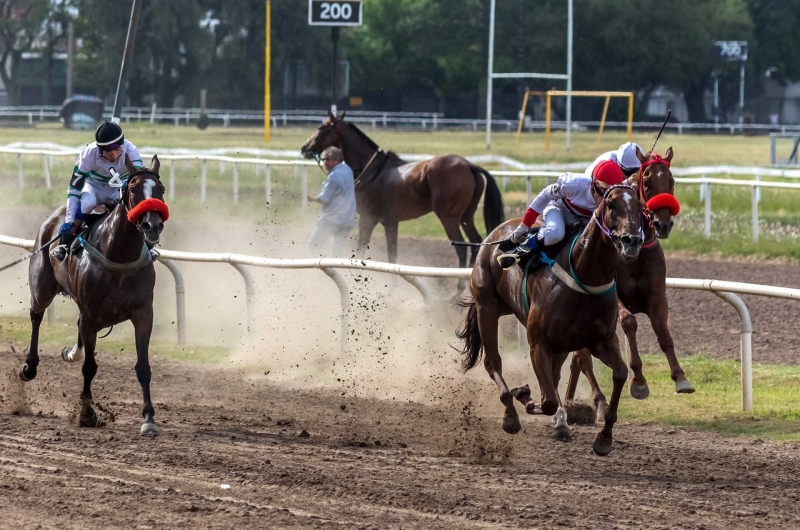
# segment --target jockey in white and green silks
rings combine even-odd
[[[64,260],[68,246],[78,232],[87,216],[99,205],[111,201],[120,200],[120,190],[128,176],[125,161],[126,154],[134,166],[140,169],[143,165],[138,148],[124,138],[123,131],[118,124],[105,121],[97,129],[95,135],[96,141],[83,148],[77,159],[70,181],[67,193],[67,208],[65,221],[59,231],[61,238],[58,246],[51,251],[52,256],[59,260]]]

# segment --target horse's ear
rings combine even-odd
[[[664,158],[666,160],[669,162],[671,162],[674,153],[672,147],[669,147],[666,152]]]
[[[332,123],[336,121],[336,118],[332,111],[329,108],[328,110],[328,115],[331,122]]]
[[[126,169],[129,175],[133,173],[135,170],[135,168],[129,157],[127,153],[125,155],[125,163]]]
[[[156,174],[158,175],[159,173],[160,166],[160,162],[157,156],[158,155],[154,155],[151,161],[151,171]]]
[[[592,191],[600,197],[604,196],[606,191],[609,187],[609,185],[605,183],[593,178],[592,181]]]
[[[346,111],[342,111],[338,119],[340,120],[344,120],[346,113]]]
[[[635,149],[635,153],[640,163],[643,163],[647,160],[647,156],[642,153],[638,146]]]

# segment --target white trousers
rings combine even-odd
[[[99,205],[103,204],[108,201],[115,201],[119,199],[120,189],[103,185],[93,184],[87,179],[81,192],[79,201],[73,197],[69,197],[67,207],[66,222],[73,222],[76,218],[78,207],[83,215],[89,215]]]
[[[327,257],[344,257],[350,232],[352,227],[339,225],[320,219],[319,219],[313,232],[307,244],[308,251],[315,257],[325,256],[326,254],[324,247],[327,241],[332,238],[331,251]]]
[[[556,201],[552,201],[547,205],[542,213],[543,225],[540,229],[537,236],[540,241],[543,241],[545,246],[549,246],[559,242],[563,239],[565,235],[566,227],[577,222],[586,223],[591,217],[577,215],[570,210],[561,199]]]

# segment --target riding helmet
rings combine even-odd
[[[96,145],[103,151],[109,151],[117,148],[124,143],[124,136],[121,127],[117,124],[112,122],[104,121],[96,130],[95,135]]]
[[[621,183],[624,179],[624,175],[621,168],[614,162],[610,160],[602,162],[595,167],[593,171],[593,177],[599,181],[609,185],[616,185]]]

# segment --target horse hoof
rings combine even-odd
[[[89,409],[89,411],[85,414],[82,413],[79,418],[79,426],[81,427],[94,428],[98,426],[98,419],[96,414],[93,409]]]
[[[541,410],[538,409],[535,402],[532,400],[527,403],[525,407],[526,411],[527,414],[532,415],[537,414],[541,414]]]
[[[649,388],[646,382],[644,385],[638,385],[631,383],[629,389],[631,396],[637,400],[641,400],[645,399],[649,397]]]
[[[521,425],[519,419],[517,415],[512,416],[510,415],[503,415],[502,427],[505,432],[509,434],[517,434],[521,429]]]
[[[148,422],[142,424],[140,431],[141,436],[150,436],[155,437],[160,434],[159,430],[157,426],[154,422]]]
[[[78,348],[77,344],[70,347],[66,347],[62,349],[61,356],[64,361],[68,363],[72,363],[82,361],[84,356],[83,348]]]
[[[544,400],[541,406],[542,413],[548,416],[553,416],[557,411],[559,407],[558,402],[554,401]]]
[[[676,393],[683,394],[690,394],[695,392],[695,389],[691,383],[687,380],[683,380],[675,383],[675,389]]]
[[[30,369],[26,363],[20,368],[19,373],[19,377],[22,382],[29,382],[36,377],[36,369]]]
[[[607,440],[598,433],[595,438],[592,448],[594,453],[599,456],[606,456],[613,450],[612,444],[612,440]]]
[[[559,440],[568,442],[572,440],[571,434],[569,428],[565,425],[560,425],[555,427],[555,437]]]

